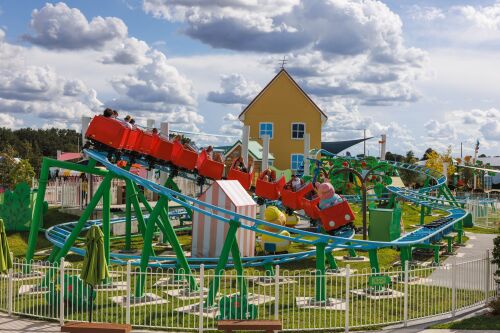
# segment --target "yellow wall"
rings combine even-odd
[[[286,73],[281,72],[278,76],[244,113],[244,124],[250,126],[250,139],[257,139],[262,145],[262,141],[258,139],[259,135],[259,123],[264,122],[273,122],[273,137],[270,141],[270,152],[275,156],[274,166],[280,169],[287,169],[291,167],[291,153],[303,154],[304,150],[304,139],[292,139],[292,128],[291,124],[297,122],[302,122],[306,124],[305,132],[310,134],[310,149],[319,149],[321,145],[321,114],[293,82],[289,78]]]

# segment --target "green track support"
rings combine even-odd
[[[35,203],[33,218],[30,228],[27,253],[26,258],[28,265],[25,265],[25,273],[30,273],[31,269],[31,265],[29,264],[32,260],[35,252],[39,229],[40,229],[40,223],[43,218],[42,214],[43,208],[43,203],[45,195],[49,172],[49,164],[48,160],[44,158],[42,163],[40,179],[39,180],[39,186]]]
[[[205,304],[207,307],[211,307],[214,305],[216,296],[219,290],[220,284],[220,280],[228,261],[229,257],[229,253],[232,252],[232,247],[236,240],[236,233],[241,224],[239,221],[231,220],[230,219],[228,231],[226,235],[226,239],[223,245],[219,259],[215,271],[215,275],[212,281],[210,282],[207,300]]]
[[[326,256],[326,258],[328,262],[330,269],[335,271],[339,269],[338,265],[333,255],[333,252],[331,251],[327,251]]]
[[[380,272],[380,268],[379,263],[377,249],[371,249],[369,250],[368,251],[369,256],[371,271],[372,269],[372,273],[378,273]]]
[[[149,217],[146,225],[146,229],[144,235],[144,244],[141,256],[140,269],[142,273],[146,272],[152,247],[149,245],[153,242],[153,237],[155,221],[161,211],[167,202],[166,198],[162,196],[157,203],[155,207],[151,213]],[[145,280],[146,278],[144,274],[139,274],[136,279],[135,292],[135,297],[139,297],[143,296],[145,285]]]
[[[356,249],[351,248],[347,248],[349,257],[354,258],[358,257],[357,256],[357,254],[355,250]],[[351,245],[351,242],[348,242],[345,244],[350,245]]]
[[[325,259],[325,255],[326,243],[316,243],[316,274],[315,297],[315,301],[322,302],[326,301],[326,281],[325,276],[326,272]]]
[[[131,196],[131,191],[130,187],[128,183],[126,183],[126,197],[125,216],[126,220],[125,221],[125,250],[130,252],[131,248],[131,243],[132,225],[131,206],[132,204],[130,196]]]
[[[420,219],[419,223],[420,225],[424,225],[425,219],[425,206],[421,205],[420,214]]]
[[[102,199],[103,197],[102,218],[102,229],[104,237],[104,248],[106,261],[109,265],[110,261],[110,193],[111,181],[106,183],[102,185],[104,185]]]
[[[76,240],[86,222],[90,217],[95,208],[106,190],[109,190],[110,184],[113,177],[110,173],[104,179],[89,203],[83,212],[79,220],[66,240],[62,248],[56,254],[51,262],[58,262],[62,257],[66,256],[69,250]]]
[[[411,260],[411,246],[400,247],[400,254],[401,264],[403,271],[405,268],[405,264],[406,262]]]
[[[434,258],[434,262],[435,264],[439,264],[440,260],[439,249],[440,251],[440,245],[434,244],[416,244],[412,246],[416,248],[430,249],[433,250]]]
[[[159,216],[164,209],[168,207],[168,199],[161,195],[160,198],[151,212],[147,222],[145,235],[144,236],[144,245],[142,253],[140,266],[141,272],[146,272],[151,252],[151,246],[146,246],[146,244],[152,244],[154,230],[155,224],[161,224],[158,220]],[[187,275],[190,291],[197,291],[198,286],[193,276],[192,276],[190,267],[180,244],[170,223],[166,223],[165,230],[175,253],[181,269]],[[138,276],[136,281],[135,296],[140,297],[144,294],[145,280],[139,276]]]
[[[273,277],[275,274],[273,265],[269,263],[265,263],[264,266],[265,271],[265,275],[268,276]]]

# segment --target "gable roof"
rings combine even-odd
[[[263,148],[261,144],[257,141],[253,140],[249,140],[248,149],[249,153],[253,158],[253,159],[257,161],[261,161],[263,156]],[[224,152],[225,157],[226,156],[237,147],[242,144],[241,140],[238,140]],[[269,152],[268,158],[269,160],[273,160],[275,159],[272,153]]]
[[[212,190],[214,185],[219,186],[229,199],[236,207],[247,206],[256,206],[256,203],[248,193],[241,185],[238,180],[217,180],[212,186]]]
[[[273,82],[275,82],[280,75],[285,75],[298,89],[314,107],[321,115],[322,123],[323,123],[329,118],[305,92],[290,75],[283,67],[275,76],[259,93],[245,108],[238,117],[243,122],[243,117],[247,110],[253,105],[255,101],[259,99],[267,89],[271,86]]]

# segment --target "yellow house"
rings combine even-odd
[[[241,113],[238,118],[246,125],[250,127],[250,140],[257,140],[262,145],[261,137],[266,134],[270,136],[270,151],[274,156],[275,160],[273,165],[279,169],[288,169],[297,170],[303,162],[304,156],[304,139],[305,133],[310,133],[310,149],[321,149],[321,128],[327,119],[326,115],[299,86],[288,73],[285,69],[281,69],[278,73]]]

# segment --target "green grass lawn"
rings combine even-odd
[[[464,227],[464,231],[467,232],[481,234],[500,234],[500,230],[499,229],[491,228],[483,228],[475,226],[473,227]]]
[[[430,327],[430,328],[435,329],[451,329],[474,330],[500,330],[500,316],[496,316],[488,314],[483,315],[452,322],[437,324]]]

